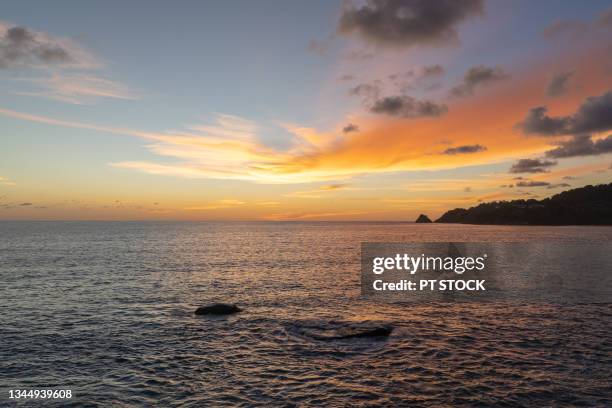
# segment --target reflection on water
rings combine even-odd
[[[385,405],[438,406],[510,405],[536,406],[563,405],[612,406],[610,383],[612,376],[612,305],[606,304],[565,305],[503,302],[479,303],[380,303],[360,297],[360,242],[403,242],[414,241],[557,242],[562,249],[564,243],[581,241],[612,242],[612,227],[506,227],[381,223],[0,223],[0,340],[0,380],[3,405],[9,388],[63,387],[73,389],[73,404],[164,406]],[[389,325],[395,328],[388,338],[326,339],[326,335],[351,328]],[[197,306],[214,301],[235,302],[246,311],[226,318],[211,318],[192,315]]]

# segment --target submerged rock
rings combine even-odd
[[[194,313],[197,315],[227,315],[237,313],[243,310],[238,307],[238,306],[231,304],[216,303],[210,305],[198,307]]]
[[[420,214],[418,218],[416,219],[415,223],[432,223],[432,221],[428,218],[429,217],[423,214]]]
[[[384,326],[368,328],[359,329],[357,328],[345,331],[338,332],[337,334],[328,335],[312,334],[311,335],[314,339],[319,340],[339,340],[357,338],[373,338],[388,337],[394,329],[392,327]]]

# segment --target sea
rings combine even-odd
[[[612,407],[612,302],[559,302],[523,300],[384,302],[361,295],[360,251],[363,242],[517,242],[555,245],[564,254],[578,258],[575,243],[595,242],[612,247],[612,227],[479,226],[380,222],[0,222],[0,406],[185,407],[346,407],[400,406],[405,407]],[[388,337],[338,339],[323,334],[383,325],[394,328]],[[10,399],[10,390],[71,390],[71,399]],[[215,317],[194,315],[195,308],[215,302],[235,303],[244,311],[230,316]]]

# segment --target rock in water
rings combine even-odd
[[[368,330],[360,331],[354,333],[350,333],[339,337],[340,339],[357,338],[381,337],[386,337],[390,335],[393,329],[394,328],[388,327],[379,327]]]
[[[423,214],[420,214],[418,218],[417,218],[415,222],[418,223],[432,223],[432,221],[428,218],[429,217]]]
[[[392,327],[384,326],[379,327],[367,328],[355,328],[344,330],[339,330],[338,332],[331,334],[310,334],[311,337],[317,340],[322,340],[326,341],[333,340],[340,340],[358,338],[377,338],[388,337],[394,329]]]
[[[238,306],[231,304],[216,303],[211,305],[203,306],[197,308],[194,313],[197,315],[227,315],[236,313],[242,311]]]

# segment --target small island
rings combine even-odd
[[[435,221],[439,223],[481,224],[496,225],[612,225],[612,183],[594,186],[590,185],[583,187],[565,191],[548,198],[541,200],[530,199],[526,200],[500,201],[485,203],[467,209],[459,208],[448,211]]]
[[[432,223],[431,219],[426,215],[424,214],[420,214],[416,220],[415,219],[415,223]]]

